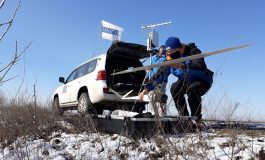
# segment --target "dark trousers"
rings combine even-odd
[[[198,81],[196,81],[190,84],[186,83],[182,81],[178,80],[177,82],[173,83],[170,90],[176,107],[178,111],[180,116],[189,116],[189,111],[188,113],[187,105],[185,99],[184,94],[187,94],[188,98],[188,102],[190,107],[191,115],[192,116],[197,116],[198,119],[201,119],[202,117],[201,111],[202,107],[201,100],[201,96],[202,96],[208,91],[211,86],[210,84],[205,83]]]

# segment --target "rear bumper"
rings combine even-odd
[[[121,98],[114,94],[111,94],[103,93],[101,97],[95,101],[91,103],[99,103],[103,101],[107,101],[120,102],[137,102],[142,103],[146,103],[149,101],[140,101],[138,97],[138,96],[129,97],[123,98]]]
[[[89,95],[91,102],[95,104],[95,103],[99,103],[108,101],[117,102],[136,102],[134,101],[141,103],[145,103],[149,101],[145,99],[143,100],[145,101],[140,101],[138,96],[131,96],[129,95],[125,98],[120,97],[117,95],[113,93],[104,93],[104,88],[107,88],[106,82],[104,81],[98,81],[94,84],[89,86],[88,89]]]

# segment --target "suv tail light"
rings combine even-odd
[[[98,71],[98,72],[96,80],[106,80],[107,77],[106,72],[105,70],[102,70]]]

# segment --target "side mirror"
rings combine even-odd
[[[65,83],[65,81],[64,77],[59,77],[59,82],[64,83]]]

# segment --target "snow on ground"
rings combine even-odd
[[[0,159],[12,160],[21,159],[53,159],[57,160],[66,159],[91,159],[95,160],[100,159],[129,159],[133,160],[137,159],[141,160],[146,159],[220,159],[259,159],[259,157],[264,156],[260,152],[261,148],[265,146],[265,136],[264,132],[260,134],[253,135],[239,134],[232,131],[223,133],[219,132],[190,133],[188,134],[156,136],[155,138],[147,139],[139,139],[135,140],[127,137],[116,134],[90,133],[74,134],[69,134],[58,132],[54,133],[46,139],[41,139],[33,140],[29,138],[19,138],[12,144],[4,148],[0,148]]]

